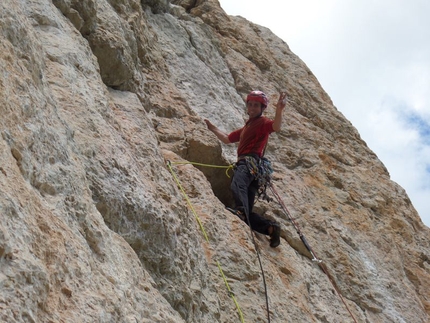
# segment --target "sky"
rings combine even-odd
[[[291,50],[302,59],[315,75],[338,109],[358,130],[362,138],[384,164],[388,170],[392,179],[404,188],[424,223],[430,228],[430,18],[430,0],[266,0],[219,0],[222,8],[230,15],[239,15],[255,23],[268,28],[287,43]]]

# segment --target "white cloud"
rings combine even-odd
[[[417,0],[410,2],[399,0],[357,0],[353,1],[333,0],[328,1],[308,0],[299,1],[285,0],[268,0],[264,2],[253,0],[220,0],[221,5],[230,15],[240,15],[256,23],[269,28],[277,35],[286,41],[292,50],[296,54],[306,63],[316,76],[339,110],[353,123],[369,146],[386,166],[391,174],[392,179],[404,187],[418,212],[426,225],[430,227],[430,203],[425,201],[430,198],[430,22],[427,15],[430,11],[430,0]]]

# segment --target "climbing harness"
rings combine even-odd
[[[265,157],[260,158],[252,156],[245,156],[241,158],[246,162],[248,170],[254,177],[257,181],[258,185],[258,198],[261,198],[270,202],[271,198],[267,195],[266,191],[269,184],[272,178],[273,170],[270,160]]]
[[[258,198],[261,198],[269,202],[271,201],[271,199],[267,194],[267,186],[270,185],[272,177],[273,171],[273,169],[270,160],[264,157],[263,157],[259,159],[258,171],[259,169],[257,178],[259,187],[258,192]]]

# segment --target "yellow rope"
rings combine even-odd
[[[230,178],[230,175],[228,174],[229,170],[233,169],[234,165],[235,164],[231,164],[227,166],[214,165],[201,163],[187,161],[185,162],[171,162],[171,164],[190,164],[204,167],[217,168],[224,168],[226,169],[226,173],[225,171],[227,177]]]
[[[239,314],[241,322],[244,322],[243,314],[237,301],[234,294],[230,288],[230,287],[225,276],[221,267],[221,266],[217,260],[217,264],[220,272],[223,278],[225,284],[229,293],[229,296],[232,297],[233,300],[235,304]]]
[[[173,164],[191,164],[209,167],[223,168],[227,168],[226,175],[229,169],[233,167],[232,165],[228,166],[219,166],[203,164],[191,162],[172,162],[168,161],[167,163],[168,167],[178,186],[187,202],[187,203],[195,217],[205,238],[206,241],[209,242],[209,240],[205,230],[188,196],[182,186],[176,174],[171,166]],[[245,323],[242,312],[238,303],[229,285],[220,264],[217,260],[217,265],[221,274],[228,291],[229,295],[233,300],[238,311],[241,323]]]
[[[172,168],[170,162],[168,162],[168,166],[176,182],[187,202],[199,225],[202,232],[207,242],[209,242],[209,240],[205,230],[191,202],[188,196],[184,190],[178,178]]]

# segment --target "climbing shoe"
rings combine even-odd
[[[270,247],[275,248],[280,245],[280,226],[276,223],[272,223],[272,232],[270,235]]]

